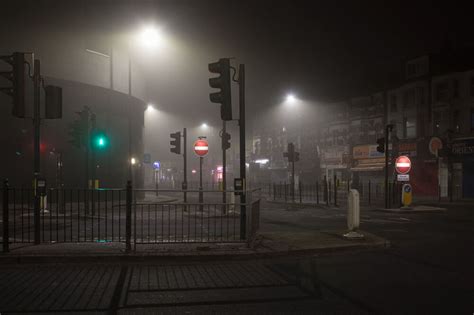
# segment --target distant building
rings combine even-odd
[[[424,55],[407,60],[403,67],[405,80],[399,84],[371,94],[323,104],[319,116],[311,117],[315,123],[308,127],[303,123],[297,128],[287,128],[283,122],[263,127],[261,118],[253,131],[252,160],[269,158],[268,164],[250,171],[254,181],[289,181],[288,165],[282,157],[288,142],[295,142],[297,150],[308,151],[298,164],[297,178],[309,183],[326,178],[331,181],[335,175],[338,180],[345,182],[349,181],[355,186],[369,183],[384,185],[385,154],[377,151],[377,139],[384,137],[385,125],[393,124],[388,152],[391,157],[389,167],[389,182],[397,181],[392,161],[399,155],[408,155],[411,160],[410,182],[416,197],[445,198],[474,198],[474,102],[474,55],[471,50],[444,50],[441,54]]]

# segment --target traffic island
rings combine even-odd
[[[431,206],[422,205],[418,205],[420,206],[407,207],[393,208],[378,208],[373,210],[376,211],[384,212],[401,213],[406,214],[409,213],[427,213],[440,212],[444,212],[448,209],[444,208]]]
[[[260,239],[256,244],[255,248],[257,252],[264,253],[268,255],[283,255],[306,254],[312,254],[325,253],[358,249],[385,248],[390,246],[390,241],[365,231],[357,231],[365,237],[362,238],[346,238],[347,230],[333,230],[331,231],[304,231],[298,232],[294,231],[286,232],[268,232],[260,235]]]
[[[245,242],[206,243],[156,244],[137,245],[136,250],[126,252],[124,243],[48,243],[37,245],[27,244],[12,246],[10,253],[0,253],[0,264],[37,263],[70,263],[95,262],[100,263],[176,261],[230,259],[249,259],[323,253],[352,250],[357,249],[384,248],[390,245],[389,241],[364,231],[359,231],[364,235],[364,239],[348,239],[343,236],[348,230],[338,230],[334,231],[272,232],[258,234],[251,247]]]

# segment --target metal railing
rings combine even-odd
[[[40,198],[39,225],[35,227],[34,190],[12,188],[5,183],[1,197],[2,213],[2,222],[0,226],[4,252],[8,251],[10,243],[76,243],[91,242],[100,243],[121,242],[126,244],[126,249],[130,250],[138,244],[225,242],[246,242],[253,238],[258,229],[259,211],[260,189],[246,191],[248,203],[243,204],[233,201],[240,199],[231,197],[239,191],[193,190],[155,190],[133,189],[130,183],[125,189],[47,189]],[[229,202],[221,203],[223,193],[227,194]],[[204,196],[202,204],[197,200],[200,193]],[[186,193],[188,202],[183,202],[183,194]]]

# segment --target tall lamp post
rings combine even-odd
[[[132,63],[131,48],[131,44],[129,44],[128,77],[128,93],[130,97],[130,102],[128,108],[128,180],[132,180],[133,174],[132,167],[133,169],[132,161],[133,157],[132,140],[132,106],[131,102],[132,92]],[[143,28],[138,34],[137,38],[141,45],[145,48],[152,49],[156,49],[158,45],[162,39],[159,30],[153,27],[149,26],[150,27]]]

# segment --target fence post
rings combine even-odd
[[[276,200],[276,187],[274,182],[273,185],[273,200]]]
[[[3,251],[4,253],[9,252],[9,186],[8,179],[4,179],[3,194]]]
[[[328,204],[329,206],[329,198],[328,194],[329,196],[328,189],[328,184],[326,174],[324,177],[324,198],[327,206]]]
[[[371,182],[369,179],[368,184],[368,204],[371,205]]]
[[[287,185],[285,181],[284,186],[284,197],[286,203],[287,201]]]
[[[127,180],[126,193],[126,251],[129,252],[131,251],[131,225],[132,199],[132,184],[131,180]]]
[[[338,187],[337,182],[337,178],[335,174],[334,176],[334,205],[337,206],[337,191]]]
[[[316,202],[319,206],[319,183],[320,182],[316,181]]]
[[[302,202],[302,187],[301,182],[300,180],[298,184],[299,192],[299,198],[301,204]]]

